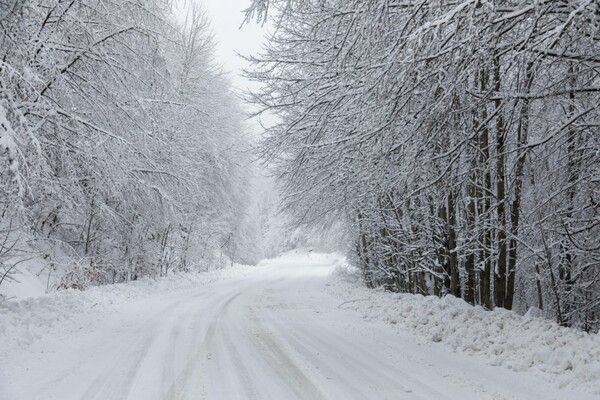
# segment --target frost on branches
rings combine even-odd
[[[221,72],[214,66],[209,28],[201,12],[191,7],[183,24],[175,21],[169,1],[157,0],[147,1],[87,0],[68,2],[53,0],[8,0],[0,3],[0,199],[0,285],[18,277],[17,272],[22,268],[47,278],[48,288],[85,286],[136,279],[146,275],[166,274],[171,269],[199,269],[221,257],[250,262],[256,257],[255,250],[246,247],[238,232],[244,231],[246,200],[251,169],[247,167],[249,143],[245,136],[240,107]]]
[[[586,0],[548,1],[423,1],[255,0],[248,10],[248,18],[271,16],[278,25],[263,55],[256,57],[249,76],[264,83],[263,89],[251,95],[257,105],[278,115],[281,123],[267,130],[262,153],[276,166],[287,209],[305,224],[346,220],[354,240],[352,258],[369,286],[384,285],[394,291],[438,295],[451,294],[489,309],[500,307],[524,312],[533,305],[563,325],[594,331],[600,330],[600,15],[598,2]]]

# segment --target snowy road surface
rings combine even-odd
[[[5,400],[70,400],[237,399],[421,399],[499,400],[504,399],[592,399],[586,395],[558,389],[536,377],[486,365],[482,359],[449,352],[438,344],[424,345],[413,337],[383,323],[364,320],[359,313],[340,307],[340,300],[328,294],[328,277],[332,268],[332,261],[325,256],[307,255],[268,261],[244,274],[190,290],[176,291],[122,304],[96,318],[75,319],[3,361],[0,385],[0,399]]]

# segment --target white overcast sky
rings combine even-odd
[[[247,66],[246,62],[235,54],[239,53],[245,55],[257,54],[260,50],[267,29],[253,21],[247,24],[243,24],[244,18],[243,10],[249,7],[251,0],[197,0],[205,11],[210,20],[216,44],[215,54],[219,63],[223,65],[226,70],[231,72],[231,77],[234,85],[239,89],[245,90],[251,83],[241,76],[241,69]]]
[[[268,28],[253,21],[244,25],[244,15],[243,11],[249,7],[251,0],[182,0],[197,2],[207,14],[214,35],[215,45],[215,55],[218,63],[228,72],[232,84],[239,92],[257,88],[257,83],[251,82],[242,76],[242,70],[248,66],[247,62],[236,54],[249,55],[257,55],[260,51]],[[267,114],[261,118],[262,122],[268,125],[272,123],[273,118]],[[257,120],[251,123],[256,132],[260,131]]]
[[[215,53],[217,60],[230,74],[231,82],[238,91],[244,91],[248,89],[256,89],[258,84],[247,80],[241,75],[241,70],[247,67],[248,63],[236,54],[249,55],[255,55],[259,53],[268,29],[267,25],[262,26],[254,21],[244,24],[244,10],[248,8],[251,0],[195,0],[200,4],[207,14],[213,31],[216,44]],[[274,190],[271,180],[263,176],[257,179],[254,183],[261,193],[264,199],[272,198]],[[250,121],[251,132],[258,135],[262,132],[261,123],[268,126],[274,123],[275,117],[268,113],[261,116],[260,122],[256,119]]]
[[[207,14],[214,35],[215,45],[215,54],[217,61],[229,74],[231,82],[238,91],[244,91],[257,88],[257,83],[249,81],[241,75],[241,70],[248,66],[247,62],[236,54],[249,55],[255,55],[259,53],[268,30],[268,25],[262,26],[254,21],[244,24],[244,15],[243,11],[249,7],[251,0],[178,0],[189,5],[190,1],[198,3]],[[260,122],[256,119],[249,121],[249,126],[253,134],[259,135],[262,131],[260,123],[269,126],[275,122],[277,118],[267,113],[261,116]],[[254,183],[265,198],[273,197],[274,188],[271,180],[263,176],[257,179]]]

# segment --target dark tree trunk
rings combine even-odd
[[[488,309],[492,309],[493,307],[491,288],[491,278],[492,262],[490,252],[492,241],[492,233],[489,224],[491,205],[491,199],[492,187],[489,161],[490,157],[489,142],[488,112],[485,104],[481,105],[481,120],[483,125],[479,137],[479,147],[480,159],[479,163],[482,169],[483,177],[483,188],[480,192],[480,196],[483,200],[480,205],[480,212],[481,236],[480,241],[481,245],[480,262],[483,268],[480,272],[479,289],[482,304]],[[485,68],[481,68],[480,82],[481,86],[481,91],[484,92],[488,90],[488,74]]]
[[[448,235],[448,243],[447,248],[450,273],[450,294],[460,298],[460,283],[458,259],[457,248],[457,239],[455,227],[456,225],[456,212],[453,192],[450,189],[447,199],[447,207],[448,217],[447,221]]]
[[[506,307],[506,288],[507,284],[506,275],[507,248],[506,241],[506,210],[505,187],[505,143],[506,135],[502,108],[504,103],[499,98],[494,101],[495,112],[496,144],[496,187],[498,227],[497,240],[498,255],[496,260],[496,264],[494,286],[494,305],[500,307]],[[501,75],[499,55],[494,55],[494,89],[497,94],[501,89]]]
[[[511,212],[510,216],[511,224],[511,238],[509,242],[508,251],[507,286],[505,300],[505,308],[512,309],[513,305],[517,258],[517,239],[519,232],[519,225],[521,206],[522,191],[524,176],[524,170],[527,154],[525,146],[528,144],[529,122],[529,99],[525,98],[522,102],[517,136],[518,150],[518,155],[515,168],[514,199],[511,206]],[[534,62],[528,62],[526,69],[525,93],[529,93],[532,86],[534,77]]]

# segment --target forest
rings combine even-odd
[[[276,177],[282,211],[275,213],[268,204],[256,208],[255,143],[248,133],[244,107],[215,58],[211,27],[201,8],[188,4],[183,13],[171,0],[0,0],[0,285],[14,278],[24,265],[46,282],[47,290],[85,287],[166,275],[171,271],[204,270],[235,262],[251,264],[293,246],[343,248],[369,287],[398,292],[439,296],[452,295],[488,310],[498,307],[524,314],[533,306],[562,325],[597,332],[600,326],[600,7],[593,0],[422,0],[249,0],[245,22],[273,26],[262,53],[248,56],[247,78],[262,85],[245,96],[257,113],[274,115],[276,123],[265,126],[258,154]]]
[[[245,132],[242,107],[213,57],[213,40],[209,24],[199,6],[177,13],[172,1],[164,0],[0,0],[0,283],[13,279],[24,264],[49,284],[47,289],[76,288],[134,280],[144,276],[166,275],[169,270],[199,270],[222,263],[226,260],[253,263],[258,253],[250,239],[253,227],[246,214],[252,175],[250,141]]]
[[[595,332],[600,329],[600,4],[591,0],[254,0],[246,12],[248,20],[276,24],[263,53],[254,57],[247,76],[265,85],[248,97],[263,112],[276,114],[279,122],[267,128],[261,153],[275,168],[284,208],[298,224],[326,227],[342,221],[351,241],[350,260],[361,269],[365,283],[371,287],[383,286],[392,291],[440,296],[449,294],[489,310],[499,307],[524,313],[533,306],[562,325]]]
[[[600,399],[600,0],[0,0],[0,400],[62,399],[363,400]]]

